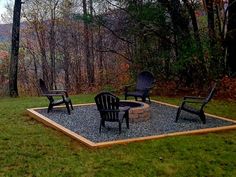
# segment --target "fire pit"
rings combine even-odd
[[[150,118],[151,113],[150,112],[150,106],[148,104],[141,102],[136,101],[132,101],[128,100],[130,101],[120,101],[120,105],[121,107],[128,106],[130,107],[129,114],[129,121],[132,123],[140,122],[149,120]]]

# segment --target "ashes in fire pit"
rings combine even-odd
[[[129,114],[129,121],[132,123],[146,121],[150,119],[151,112],[150,111],[150,106],[147,104],[142,102],[134,101],[122,101],[124,100],[120,101],[120,105],[121,107],[128,106],[130,107]]]

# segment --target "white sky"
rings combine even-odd
[[[5,5],[8,1],[9,3],[9,0],[0,0],[0,23],[2,23],[1,15],[5,12],[6,12]]]

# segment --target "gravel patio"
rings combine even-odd
[[[72,111],[71,115],[68,115],[66,109],[59,109],[55,108],[51,113],[47,113],[47,109],[40,109],[34,111],[36,111],[44,116],[70,130],[95,143],[108,142],[106,141],[122,140],[126,139],[144,137],[156,135],[161,135],[169,133],[179,132],[202,129],[209,128],[220,127],[224,126],[235,125],[233,122],[219,119],[208,116],[206,118],[206,124],[203,124],[197,116],[188,113],[183,111],[179,120],[176,124],[175,119],[177,108],[169,106],[160,104],[155,102],[150,103],[151,112],[151,118],[144,122],[130,123],[130,129],[127,129],[125,122],[122,125],[122,130],[121,134],[119,134],[117,122],[111,123],[106,121],[106,128],[102,128],[101,134],[99,134],[99,127],[100,117],[99,113],[96,108],[96,105],[92,105],[74,106],[74,110]]]

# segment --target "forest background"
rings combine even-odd
[[[19,53],[14,53],[11,46],[10,38],[14,39],[11,24],[0,25],[0,94],[13,96],[24,95],[39,95],[38,84],[39,77],[44,79],[49,88],[65,88],[74,94],[92,92],[103,90],[117,91],[121,90],[125,84],[132,82],[140,71],[145,70],[151,71],[157,80],[154,94],[163,95],[178,95],[187,93],[200,94],[214,81],[218,81],[219,85],[218,97],[236,99],[236,54],[236,5],[235,0],[128,0],[30,0],[21,1],[15,0],[14,12],[20,16],[22,22],[14,27],[20,30]],[[5,22],[12,22],[7,19],[12,19],[13,5],[8,4],[6,13],[2,17]],[[12,79],[17,81],[15,90],[9,85]],[[13,66],[17,66],[16,75]],[[21,5],[16,6],[17,2]]]

